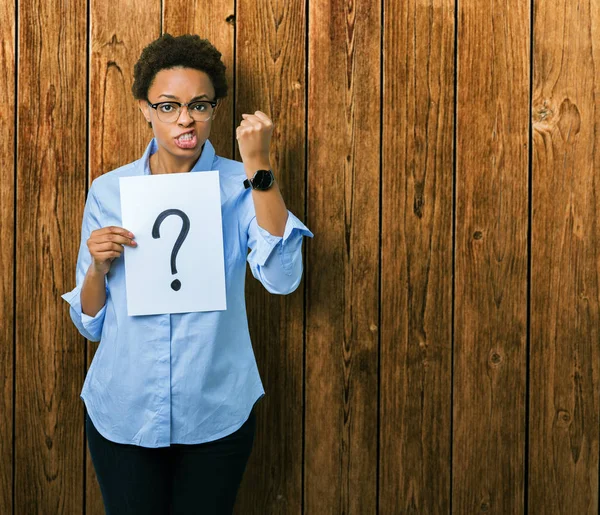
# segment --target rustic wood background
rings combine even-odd
[[[238,500],[238,514],[597,514],[599,485],[600,110],[600,1],[348,0],[144,0],[4,0],[0,5],[0,92],[0,183],[0,378],[0,514],[101,514],[101,497],[87,449],[79,391],[96,347],[79,336],[59,295],[73,288],[81,219],[90,180],[140,156],[151,135],[131,96],[132,68],[144,46],[165,31],[175,34],[195,32],[209,39],[223,54],[231,89],[210,136],[218,154],[239,160],[234,132],[242,113],[262,109],[276,122],[272,157],[288,207],[309,225],[317,237],[305,241],[305,277],[298,291],[286,297],[270,296],[254,279],[248,281],[249,317],[268,321],[263,327],[250,326],[267,395],[259,405],[257,440]]]

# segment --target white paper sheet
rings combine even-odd
[[[124,254],[128,315],[141,315],[226,310],[226,297],[220,193],[218,170],[129,177],[120,177],[120,187],[122,226],[133,233],[138,244],[135,248],[125,246]],[[186,224],[183,219],[187,216],[189,223],[189,230],[178,251],[175,244]],[[175,274],[172,268],[172,254],[174,258]],[[159,237],[153,238],[153,228]],[[160,224],[158,217],[164,213]],[[170,215],[168,210],[175,210]]]

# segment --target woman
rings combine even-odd
[[[208,137],[219,102],[228,93],[222,56],[208,41],[190,35],[175,37],[165,34],[144,49],[134,69],[133,93],[155,136],[140,159],[94,179],[85,204],[76,274],[76,287],[62,297],[70,304],[70,315],[81,334],[90,340],[101,342],[85,379],[80,398],[84,401],[88,444],[108,514],[208,514],[230,514],[253,445],[255,422],[254,405],[264,394],[249,336],[244,299],[245,266],[247,261],[254,275],[271,293],[286,294],[296,290],[302,276],[302,236],[314,236],[286,207],[269,163],[269,150],[273,124],[265,113],[245,114],[235,133],[243,163],[216,156]],[[227,310],[141,316],[127,316],[123,246],[136,247],[135,235],[121,226],[119,178],[126,176],[189,172],[198,173],[218,169],[220,178]]]

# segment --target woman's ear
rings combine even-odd
[[[144,100],[138,100],[138,105],[140,110],[148,123],[149,127],[152,127],[152,124],[150,120],[150,115],[148,103]]]

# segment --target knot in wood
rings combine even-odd
[[[502,359],[502,355],[498,352],[494,350],[492,350],[490,354],[490,358],[489,359],[490,363],[494,366],[496,366],[500,365],[503,360]]]
[[[566,410],[558,410],[557,413],[557,418],[558,426],[567,426],[569,425],[571,421],[571,417],[570,413]]]
[[[554,117],[554,110],[551,106],[551,99],[544,99],[541,104],[536,105],[533,109],[533,119],[534,123],[542,123],[546,124],[552,121]]]
[[[571,142],[580,131],[581,121],[581,116],[576,104],[572,103],[569,98],[565,98],[560,107],[558,121],[557,123],[559,131],[564,142]]]

